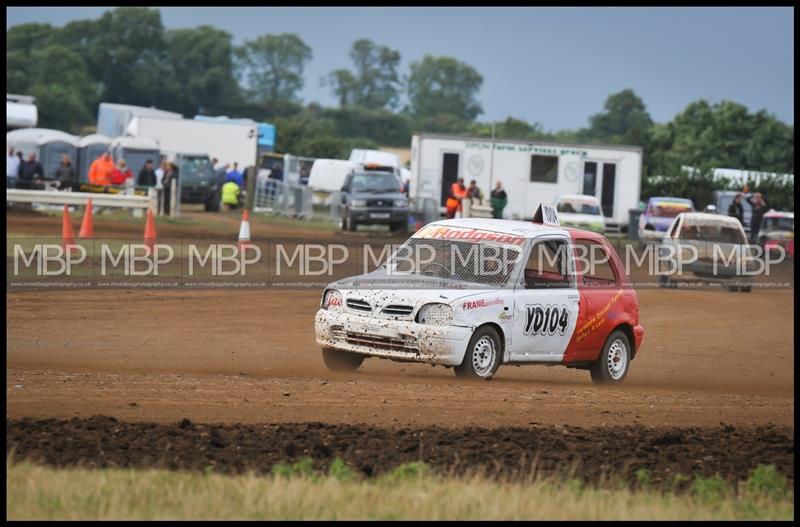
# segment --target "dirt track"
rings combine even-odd
[[[492,382],[468,382],[455,378],[450,369],[369,359],[357,374],[336,374],[325,369],[313,337],[313,316],[319,304],[319,291],[255,290],[226,289],[213,291],[55,290],[7,293],[7,418],[86,418],[96,415],[113,416],[123,421],[174,423],[186,417],[196,423],[317,423],[390,427],[496,427],[573,426],[613,431],[620,426],[656,427],[663,434],[671,427],[718,428],[722,423],[755,433],[754,426],[776,425],[793,428],[794,402],[793,289],[755,290],[749,294],[696,290],[639,290],[642,323],[646,330],[645,342],[624,385],[614,388],[593,386],[587,372],[556,367],[502,367]],[[7,217],[8,225],[34,233],[57,230],[59,218]],[[292,230],[254,224],[254,236],[290,235]],[[105,230],[117,235],[138,233],[139,226],[122,224]],[[158,231],[184,237],[190,226],[180,225]],[[724,442],[712,446],[724,452]]]

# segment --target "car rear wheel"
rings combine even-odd
[[[488,380],[494,375],[499,367],[501,351],[500,339],[495,329],[491,327],[484,327],[478,329],[473,335],[467,348],[462,364],[454,368],[455,374],[460,377],[477,378]]]
[[[598,360],[591,366],[590,371],[591,377],[594,382],[600,384],[614,384],[622,382],[626,376],[629,368],[631,357],[631,347],[628,338],[624,332],[620,330],[616,330],[609,336],[604,345],[603,350]]]
[[[323,360],[325,364],[330,370],[337,371],[355,371],[360,367],[366,357],[361,354],[330,349],[322,349]]]

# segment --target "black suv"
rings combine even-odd
[[[342,188],[340,226],[342,230],[355,231],[358,225],[381,224],[389,225],[392,232],[406,232],[408,228],[408,199],[401,189],[399,181],[393,168],[373,167],[366,167],[353,170],[347,177]]]

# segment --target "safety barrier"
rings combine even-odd
[[[134,209],[151,209],[154,213],[157,212],[157,195],[155,189],[148,189],[148,196],[140,196],[121,194],[109,194],[97,193],[18,189],[7,189],[7,203],[19,203],[85,206],[91,197],[94,207],[112,207]]]

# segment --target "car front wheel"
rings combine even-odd
[[[598,360],[594,363],[590,369],[591,377],[594,382],[600,384],[614,384],[622,382],[626,376],[629,368],[631,357],[631,347],[627,336],[622,330],[616,330],[607,339],[602,352]]]
[[[461,365],[454,367],[455,374],[460,377],[491,379],[499,367],[501,351],[500,339],[495,329],[489,327],[485,327],[477,330],[473,335],[470,341]]]
[[[361,354],[331,349],[322,349],[323,360],[327,368],[334,371],[355,371],[360,367],[366,357]]]

